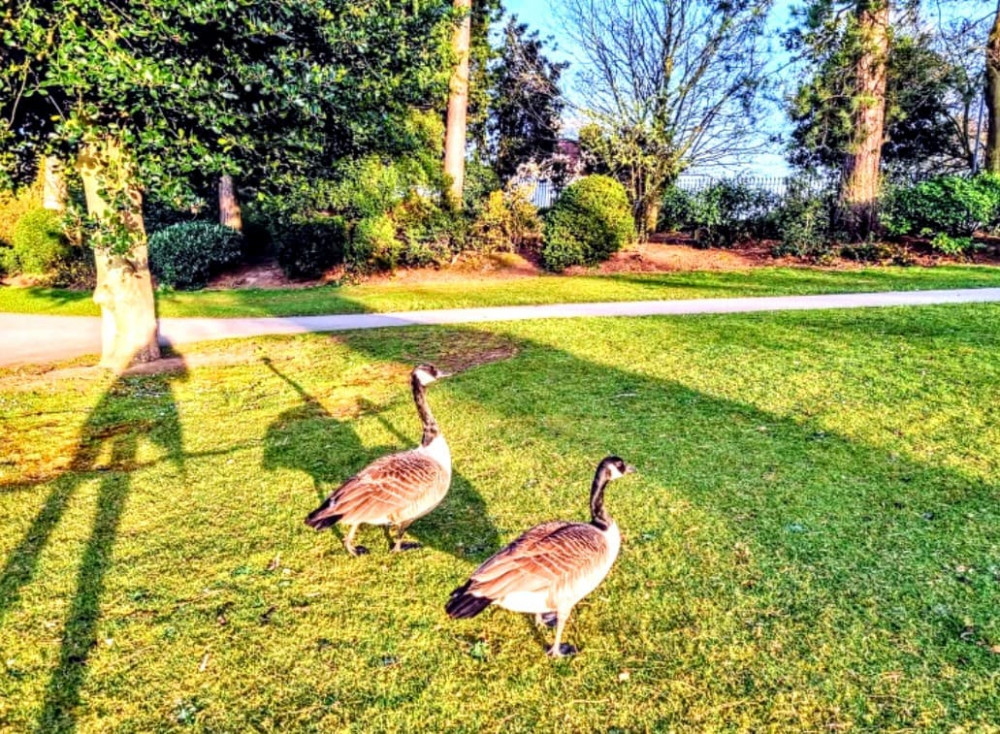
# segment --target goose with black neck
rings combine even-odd
[[[446,497],[451,481],[451,456],[447,442],[427,402],[427,386],[447,375],[430,364],[422,364],[412,370],[410,380],[414,401],[423,426],[421,444],[414,449],[381,457],[348,479],[330,494],[324,502],[306,518],[305,523],[318,531],[339,523],[348,527],[344,540],[345,549],[353,556],[368,553],[368,548],[354,544],[355,534],[361,524],[381,526],[385,528],[391,551],[396,552],[419,548],[420,544],[403,540],[407,528],[416,520],[432,511]]]
[[[556,627],[555,640],[547,652],[552,657],[576,654],[576,648],[562,642],[562,632],[574,606],[601,583],[612,567],[620,550],[621,538],[618,526],[604,508],[604,493],[609,482],[636,471],[617,456],[608,456],[599,463],[591,486],[590,499],[591,519],[589,523],[558,521],[543,523],[527,531],[476,569],[467,582],[453,591],[445,608],[451,618],[472,618],[493,604],[515,612],[534,614],[538,623]]]

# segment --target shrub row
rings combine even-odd
[[[831,187],[818,189],[807,180],[793,180],[783,198],[736,180],[719,182],[693,194],[673,187],[664,196],[660,222],[661,229],[690,232],[700,246],[728,247],[746,241],[777,240],[776,254],[820,255],[832,252],[836,242],[845,238],[838,230],[836,191]],[[975,177],[941,176],[911,185],[888,187],[880,204],[882,225],[891,237],[911,235],[928,239],[933,248],[951,255],[972,247],[972,236],[976,231],[995,229],[1000,225],[1000,177],[984,174]]]

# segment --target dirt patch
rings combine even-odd
[[[566,270],[566,275],[739,270],[763,267],[818,267],[840,269],[852,269],[881,264],[909,264],[927,266],[954,263],[968,263],[1000,265],[1000,238],[981,237],[977,240],[986,247],[969,256],[951,257],[935,252],[922,240],[910,239],[898,244],[879,244],[857,250],[858,258],[826,257],[821,262],[792,256],[776,257],[772,254],[777,243],[773,241],[747,242],[727,249],[694,247],[692,236],[680,233],[659,233],[649,241],[615,254],[607,261],[593,268],[574,266]],[[302,288],[331,283],[359,283],[372,284],[401,283],[418,285],[461,282],[471,280],[501,280],[536,277],[546,274],[540,263],[538,249],[534,248],[517,253],[497,253],[489,255],[466,253],[443,265],[414,268],[399,268],[395,272],[360,276],[348,272],[341,266],[326,273],[323,278],[306,281],[289,281],[275,261],[265,260],[246,264],[213,280],[208,289],[222,290],[252,288]]]
[[[595,272],[606,274],[629,272],[666,272],[704,270],[743,270],[755,267],[781,264],[770,255],[770,248],[755,244],[732,249],[699,249],[687,244],[657,241],[638,244],[627,250],[616,253],[608,260],[595,268],[571,267],[565,272],[569,275],[591,274]]]

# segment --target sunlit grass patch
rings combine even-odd
[[[0,389],[4,455],[0,485],[0,728],[95,731],[203,730],[649,730],[988,729],[1000,708],[1000,563],[999,306],[981,305],[854,312],[524,322],[466,329],[422,328],[219,343],[186,351],[186,369],[120,379],[43,380]],[[447,593],[499,545],[540,520],[585,518],[588,483],[598,459],[613,451],[641,471],[609,488],[607,506],[626,534],[622,554],[606,583],[580,605],[566,631],[581,656],[553,664],[525,618],[492,610],[471,621],[453,622],[442,613]],[[455,480],[446,503],[411,528],[424,550],[390,557],[376,528],[361,533],[373,555],[350,560],[332,533],[315,534],[301,523],[319,496],[378,454],[417,442],[419,428],[405,379],[410,365],[427,359],[461,371],[429,388],[429,398],[454,454]]]

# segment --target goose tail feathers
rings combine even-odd
[[[445,606],[445,610],[451,618],[470,618],[476,616],[493,603],[492,599],[486,597],[473,595],[469,590],[473,581],[470,580],[454,590]]]
[[[317,530],[321,530],[333,526],[341,519],[342,515],[337,514],[335,510],[331,508],[331,498],[327,498],[318,508],[308,515],[305,520],[305,524]]]

